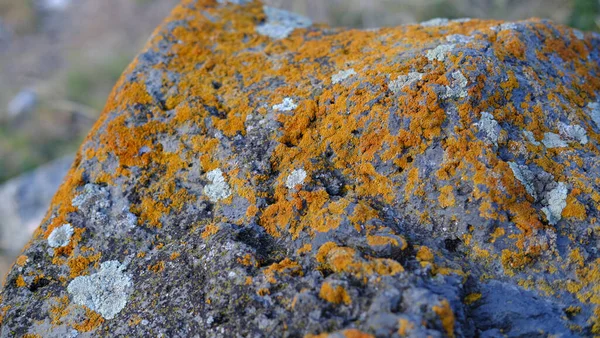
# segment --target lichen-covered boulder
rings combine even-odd
[[[587,336],[600,333],[600,209],[600,37],[541,20],[506,23],[495,21],[437,19],[416,25],[370,30],[335,29],[313,24],[306,18],[246,0],[187,0],[177,7],[120,79],[99,121],[81,148],[65,183],[58,191],[45,220],[8,275],[0,304],[1,337],[17,336],[322,337]]]

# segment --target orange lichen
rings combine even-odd
[[[449,337],[454,337],[455,335],[454,331],[455,321],[455,317],[453,312],[448,301],[446,300],[442,300],[439,306],[433,306],[432,308],[435,313],[439,316],[443,327]]]
[[[470,305],[480,300],[482,295],[479,293],[470,293],[472,294],[468,294],[464,299],[464,303],[468,305]]]
[[[98,313],[87,308],[86,309],[86,319],[79,323],[73,323],[73,328],[80,332],[89,332],[94,330],[104,323],[104,318]]]
[[[398,320],[398,329],[397,333],[402,337],[405,337],[409,332],[410,331],[414,329],[414,324],[410,321],[408,319],[402,318]]]
[[[159,273],[165,270],[165,262],[161,260],[162,261],[159,261],[155,264],[148,266],[148,270],[153,272],[155,273]]]
[[[28,256],[25,255],[21,255],[16,259],[16,263],[17,265],[22,267],[23,266],[26,264],[28,260]]]
[[[170,256],[170,260],[174,260],[180,257],[182,255],[178,252],[173,252]]]
[[[207,225],[201,236],[205,239],[217,233],[219,229],[219,226],[214,224],[211,224]]]
[[[432,251],[428,247],[424,246],[420,246],[418,252],[417,250],[416,259],[422,262],[433,262],[434,260],[434,255]]]
[[[16,286],[19,287],[27,287],[27,284],[24,279],[23,275],[19,275],[16,280]]]
[[[101,257],[101,253],[97,253],[97,254],[89,256],[80,256],[72,257],[67,260],[67,264],[70,270],[70,278],[74,278],[79,276],[88,274],[90,265],[93,264],[96,268]]]
[[[345,288],[339,285],[335,286],[332,285],[328,282],[324,282],[321,287],[319,294],[319,297],[331,303],[335,304],[339,304],[343,303],[347,305],[351,305],[352,301],[350,297]]]
[[[455,198],[453,192],[453,187],[451,186],[445,186],[441,188],[440,189],[440,194],[438,200],[438,201],[443,208],[452,207],[455,205]]]
[[[269,283],[276,283],[277,281],[275,278],[276,274],[285,274],[291,276],[302,276],[303,274],[302,267],[297,263],[286,257],[285,259],[278,263],[273,263],[263,271]]]

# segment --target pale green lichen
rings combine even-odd
[[[346,69],[348,70],[343,70],[333,75],[332,74],[331,80],[333,84],[336,84],[341,82],[352,76],[357,74],[355,70],[353,69]]]
[[[393,92],[397,94],[401,92],[404,87],[410,86],[416,82],[422,79],[423,74],[418,72],[411,72],[405,75],[401,75],[395,80],[390,81],[388,84],[388,88]]]
[[[442,44],[426,52],[426,56],[429,61],[433,61],[436,60],[442,62],[444,61],[448,53],[454,49],[455,48],[455,44]]]
[[[61,226],[54,229],[50,234],[48,238],[48,245],[53,248],[58,248],[63,247],[69,244],[70,239],[74,232],[73,227],[69,224],[65,224]]]
[[[486,112],[482,112],[481,117],[478,123],[476,123],[480,131],[484,132],[486,141],[492,144],[497,146],[497,142],[500,134],[501,129],[498,123],[491,114]]]
[[[546,148],[560,148],[567,147],[568,145],[565,141],[561,139],[560,135],[554,133],[548,132],[547,131],[544,135],[544,140],[543,138],[542,142]]]
[[[533,183],[534,175],[532,171],[525,165],[520,165],[514,162],[508,162],[509,165],[514,175],[523,185],[528,193],[537,200],[537,194],[534,187]]]
[[[289,36],[295,29],[308,27],[312,25],[311,20],[303,16],[283,10],[267,6],[263,6],[263,10],[266,16],[266,22],[256,27],[256,30],[259,34],[270,37],[274,39],[283,39]]]
[[[546,195],[547,202],[547,206],[542,209],[551,225],[555,225],[562,217],[562,210],[567,206],[566,200],[568,192],[568,189],[566,184],[560,181],[557,186]]]
[[[89,276],[79,276],[69,283],[67,290],[72,297],[74,303],[85,306],[92,310],[97,312],[106,319],[112,319],[124,308],[131,293],[133,284],[130,276],[123,272],[126,267],[117,261],[107,261],[101,264],[100,270],[96,273]]]
[[[294,103],[293,99],[289,98],[284,98],[282,102],[282,103],[275,105],[272,108],[277,111],[291,111],[297,108],[297,104]]]
[[[307,175],[306,171],[302,169],[295,169],[287,178],[286,183],[286,187],[289,189],[293,189],[296,185],[301,184],[303,184],[305,179],[306,179]]]
[[[224,199],[230,196],[231,192],[230,188],[223,175],[222,170],[218,168],[207,173],[207,177],[212,183],[204,187],[204,192],[209,198],[212,202],[216,202],[220,200]]]

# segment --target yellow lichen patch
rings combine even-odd
[[[434,260],[434,255],[432,251],[428,247],[424,246],[420,246],[418,251],[416,255],[416,259],[419,261],[424,262],[433,262]]]
[[[26,287],[27,285],[27,284],[24,279],[22,275],[19,275],[16,280],[16,286],[19,287]]]
[[[270,290],[267,288],[260,288],[257,292],[257,294],[261,296],[265,296],[270,294]]]
[[[282,275],[283,274],[291,276],[302,276],[303,274],[302,267],[297,263],[293,261],[287,258],[278,263],[273,263],[263,271],[269,283],[277,283],[276,277],[275,279],[276,274]]]
[[[345,338],[374,338],[374,336],[361,331],[356,329],[348,329],[348,330],[341,331]]]
[[[438,202],[439,202],[441,207],[445,208],[454,206],[455,204],[455,199],[452,186],[445,186],[441,188],[440,189],[440,194],[438,198]]]
[[[587,219],[587,213],[584,205],[581,203],[574,197],[571,194],[567,199],[567,205],[564,209],[562,213],[562,217],[567,218],[574,218],[582,221]]]
[[[182,255],[178,252],[174,252],[170,255],[170,259],[173,260],[174,260],[180,257]]]
[[[398,329],[397,333],[402,337],[405,337],[410,331],[414,329],[414,323],[413,323],[407,319],[403,318],[402,318],[398,320]]]
[[[495,243],[496,240],[501,237],[505,235],[505,231],[504,228],[498,227],[498,229],[497,227],[491,235],[490,242],[491,243]]]
[[[435,313],[439,316],[443,327],[449,337],[454,337],[455,335],[454,331],[455,321],[455,317],[453,312],[448,301],[446,300],[442,300],[439,306],[433,306],[432,308]]]
[[[26,264],[28,260],[28,256],[25,255],[21,255],[16,259],[16,263],[17,265],[22,267],[23,266]]]
[[[161,260],[162,261],[159,261],[155,264],[148,266],[148,270],[153,272],[155,273],[159,273],[165,270],[165,262]]]
[[[86,309],[86,319],[79,323],[73,323],[73,328],[80,332],[88,332],[92,331],[104,323],[104,318],[98,313],[87,308]]]
[[[328,242],[321,247],[317,254],[317,261],[323,264],[325,268],[330,269],[335,272],[347,272],[358,277],[366,277],[374,274],[383,275],[395,275],[405,271],[402,265],[396,261],[390,259],[374,258],[365,259],[358,256],[355,250],[347,247],[339,247],[336,243]]]
[[[220,228],[218,225],[212,224],[208,224],[210,225],[207,225],[201,236],[205,239],[217,233]]]
[[[332,285],[328,282],[324,282],[321,287],[319,294],[319,297],[331,303],[335,304],[339,304],[343,303],[349,306],[352,302],[349,295],[344,287],[339,285],[335,286]]]
[[[67,260],[67,264],[70,270],[70,278],[75,278],[79,276],[86,275],[89,273],[90,264],[94,264],[94,267],[97,267],[97,263],[98,263],[101,257],[101,253],[97,253],[97,254],[89,256],[80,256],[72,257]]]
[[[69,306],[69,297],[66,295],[62,297],[51,297],[51,306],[49,312],[50,317],[52,325],[56,326],[63,325],[62,318],[69,314],[67,307]]]
[[[408,243],[403,239],[401,237],[400,242],[395,238],[387,236],[373,235],[367,235],[367,243],[371,246],[378,246],[391,245],[397,247],[401,247],[399,248],[403,250],[408,247]]]
[[[468,305],[470,305],[476,302],[480,299],[482,295],[479,293],[470,293],[472,294],[468,294],[464,299],[464,303]]]
[[[306,244],[305,244],[300,248],[299,248],[296,252],[297,255],[301,255],[306,254],[312,251],[312,244],[308,243]]]

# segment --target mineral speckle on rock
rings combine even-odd
[[[45,218],[8,275],[0,297],[0,337],[45,336],[286,337],[402,337],[591,336],[600,334],[600,228],[600,128],[600,36],[590,33],[577,38],[572,29],[537,19],[512,23],[476,20],[438,20],[423,24],[373,30],[350,30],[313,25],[303,18],[249,1],[184,0],[158,29],[115,86],[104,111],[83,145]],[[62,229],[68,223],[72,228],[68,241]]]

